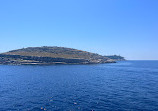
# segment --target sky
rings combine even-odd
[[[97,53],[103,55],[111,55],[115,54],[123,56],[129,60],[158,60],[158,0],[0,0],[0,53],[15,49],[30,47],[47,46],[57,46],[68,47],[92,52]]]

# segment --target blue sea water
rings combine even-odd
[[[40,111],[44,110],[51,111],[158,111],[158,61],[122,61],[122,62],[107,64],[83,65],[62,65],[40,66],[32,65],[20,66],[0,65],[0,111]]]

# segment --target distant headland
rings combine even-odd
[[[0,64],[9,65],[42,65],[61,64],[90,64],[109,63],[115,63],[116,61],[125,60],[124,57],[119,56],[115,55],[109,56],[103,56],[98,54],[80,50],[75,49],[71,48],[60,47],[54,46],[52,47],[45,46],[41,47],[31,47],[14,50],[4,53],[0,53]]]

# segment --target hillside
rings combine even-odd
[[[113,55],[109,56],[104,56],[107,57],[116,61],[124,61],[125,59],[125,58],[119,55]]]
[[[85,51],[70,48],[60,47],[50,47],[45,46],[41,47],[31,47],[20,49],[10,51],[5,53],[1,53],[0,56],[0,64],[87,64],[104,63],[108,63],[115,62],[115,60],[108,57],[104,56],[98,54]]]

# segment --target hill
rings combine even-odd
[[[116,61],[124,61],[125,59],[125,58],[119,55],[113,55],[109,56],[104,56],[107,57]]]
[[[85,51],[75,49],[71,48],[59,47],[50,47],[44,46],[42,47],[31,47],[20,49],[10,51],[5,53],[1,53],[0,56],[0,64],[88,64],[105,63],[111,63],[115,62],[115,60],[109,57],[100,55],[98,54]]]

